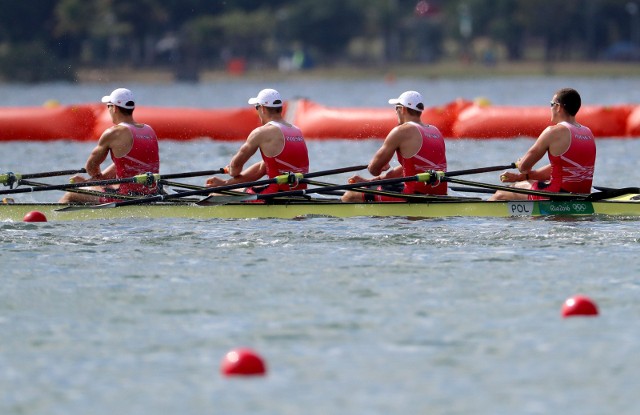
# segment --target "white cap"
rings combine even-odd
[[[101,101],[104,103],[109,103],[127,109],[133,109],[135,106],[135,102],[134,97],[131,91],[125,88],[118,88],[113,91],[109,96],[104,96]]]
[[[397,105],[399,104],[403,106],[420,112],[424,111],[424,107],[423,98],[421,94],[415,91],[406,91],[400,95],[397,99],[390,99],[388,102],[393,105]]]
[[[267,107],[283,107],[283,102],[279,92],[273,89],[262,89],[257,96],[258,97],[250,98],[248,101],[249,104],[256,105],[256,104]]]

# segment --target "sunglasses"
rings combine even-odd
[[[400,110],[404,107],[401,105],[396,105],[395,108],[396,111]]]
[[[560,103],[559,102],[551,101],[550,103],[550,107],[554,107],[556,105],[560,105]]]
[[[256,111],[257,110],[259,109],[261,105],[260,104],[256,104],[255,107]]]

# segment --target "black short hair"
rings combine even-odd
[[[130,115],[129,116],[133,114],[134,108],[129,109],[122,107],[116,106],[120,112],[126,115]]]
[[[556,92],[557,100],[567,113],[574,117],[578,112],[581,106],[581,98],[579,94],[575,89],[569,88],[562,88]]]
[[[422,112],[408,107],[405,107],[407,111],[407,113],[413,116],[421,116]],[[421,105],[423,104],[418,104]]]
[[[281,114],[283,109],[283,107],[270,107],[264,106],[270,114]]]

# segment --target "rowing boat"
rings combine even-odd
[[[0,221],[22,221],[25,215],[32,211],[38,211],[44,214],[49,221],[56,221],[137,218],[181,218],[204,219],[215,218],[228,219],[272,218],[287,219],[307,217],[399,217],[422,218],[463,217],[561,216],[573,216],[580,217],[598,215],[620,217],[629,217],[640,216],[640,196],[636,194],[628,194],[610,199],[598,201],[573,200],[551,201],[514,201],[510,202],[458,199],[413,203],[342,203],[332,200],[291,201],[284,203],[231,203],[219,205],[201,206],[191,203],[175,202],[163,202],[119,207],[107,209],[91,208],[76,210],[59,210],[69,205],[53,203],[22,203],[0,204]]]
[[[585,194],[555,193],[538,190],[521,189],[459,179],[455,176],[502,170],[515,167],[515,163],[445,172],[428,171],[411,176],[367,181],[368,186],[381,186],[413,181],[430,183],[444,181],[470,186],[471,189],[489,191],[503,190],[540,196],[549,199],[544,201],[487,201],[480,198],[461,196],[411,195],[362,187],[362,182],[334,185],[310,180],[317,177],[366,169],[366,164],[308,173],[288,173],[262,180],[211,187],[189,186],[196,189],[171,193],[160,193],[97,205],[71,205],[56,203],[15,203],[11,197],[4,199],[0,206],[0,221],[22,221],[29,212],[40,212],[50,221],[131,218],[182,218],[205,219],[212,218],[231,219],[272,218],[288,219],[306,217],[399,217],[422,218],[463,217],[559,216],[640,216],[640,191],[637,187],[619,188],[601,188],[597,193]],[[80,187],[101,186],[117,183],[162,183],[166,185],[185,187],[166,179],[200,176],[204,174],[223,174],[224,169],[163,175],[148,173],[126,178],[55,185],[49,185],[33,182],[27,179],[71,174],[69,170],[16,175],[12,172],[0,176],[0,182],[11,188],[0,192],[6,194],[59,190],[87,192]],[[340,199],[311,197],[312,194],[330,194],[347,190],[388,195],[403,198],[408,202],[341,203]],[[272,194],[248,194],[236,191],[242,187],[276,184],[290,184],[299,182],[316,185],[311,188],[284,191]]]

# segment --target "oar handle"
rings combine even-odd
[[[48,172],[40,173],[27,174],[23,174],[21,178],[24,179],[43,178],[48,177],[52,177],[66,175],[79,174],[86,173],[86,170],[83,168],[75,170],[64,170]]]

